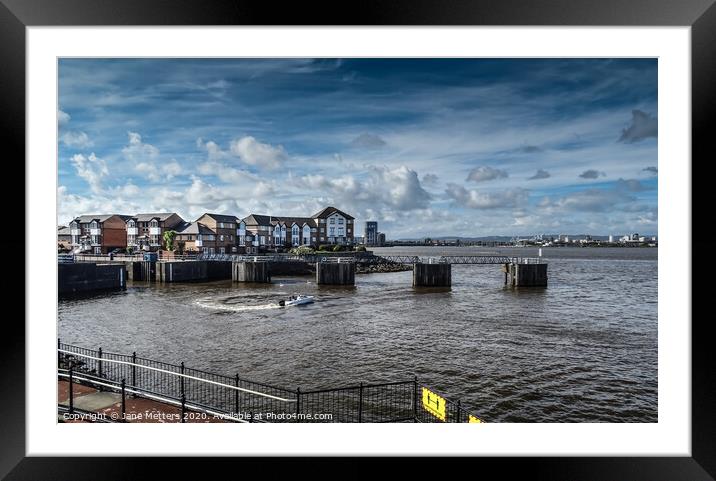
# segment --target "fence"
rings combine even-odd
[[[58,342],[58,373],[60,377],[104,389],[126,392],[182,407],[182,412],[186,409],[218,415],[231,421],[246,422],[339,422],[347,423],[424,422],[473,422],[477,419],[458,403],[454,403],[419,385],[417,377],[408,381],[374,384],[359,384],[354,386],[304,391],[284,388],[242,378],[237,374],[232,377],[189,368],[182,363],[178,365],[131,355],[103,352],[101,348],[94,350],[62,343]]]

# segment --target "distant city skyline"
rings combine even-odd
[[[174,212],[191,221],[207,211],[226,214],[307,215],[330,204],[355,216],[359,236],[365,221],[376,221],[388,238],[522,236],[551,232],[620,236],[632,232],[658,234],[657,59],[59,59],[58,224],[65,224],[80,214]]]

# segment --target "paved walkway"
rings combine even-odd
[[[128,393],[125,400],[125,414],[127,422],[160,423],[181,422],[181,407],[146,398],[135,397]],[[122,416],[121,411],[121,394],[114,392],[103,392],[91,387],[73,383],[73,404],[74,408],[94,413],[112,420],[120,420]],[[187,411],[187,422],[202,423],[231,422],[221,418],[193,411]],[[58,403],[65,406],[69,406],[69,382],[64,380],[58,380]],[[73,418],[59,414],[57,419],[62,419],[62,422],[92,422],[93,419],[77,415]]]

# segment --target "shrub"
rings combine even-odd
[[[343,250],[343,246],[339,244],[337,245],[335,245],[332,250],[334,251],[332,252],[339,252]]]
[[[303,255],[310,254],[314,253],[314,251],[311,247],[307,246],[299,246],[301,247],[296,247],[291,249],[289,252],[293,255]]]
[[[364,252],[366,251],[366,247],[362,245],[355,247],[355,251],[360,252]]]

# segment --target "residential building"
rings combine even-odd
[[[386,241],[386,238],[385,233],[379,232],[377,236],[377,240],[376,245],[379,246],[384,246]]]
[[[240,238],[240,244],[255,249],[270,247],[292,247],[304,245],[335,244],[354,244],[354,218],[347,214],[333,207],[328,207],[310,217],[275,216],[252,214],[241,220],[237,234]],[[242,240],[242,236],[252,237],[246,240],[246,245]]]
[[[149,213],[147,214],[138,214],[127,220],[126,229],[126,246],[138,250],[146,250],[155,251],[161,249],[163,244],[163,236],[166,231],[174,230],[185,222],[177,213]]]
[[[133,216],[114,214],[108,214],[104,215],[86,215],[80,216],[72,220],[70,224],[71,245],[74,253],[85,252],[89,252],[99,254],[105,254],[115,249],[122,249],[126,247],[127,238],[126,223]]]
[[[378,230],[378,223],[375,221],[368,221],[365,223],[364,236],[364,243],[369,246],[373,246],[377,244]]]
[[[326,242],[330,244],[353,244],[355,235],[354,224],[354,217],[353,217],[334,207],[329,206],[312,216],[318,226],[318,232],[317,243],[321,243]]]
[[[238,252],[237,245],[237,239],[239,228],[240,219],[232,215],[215,214],[211,213],[205,213],[195,221],[204,225],[214,232],[216,237],[215,242],[216,254],[230,254]]]
[[[57,236],[58,240],[58,247],[63,249],[67,249],[67,250],[71,249],[71,245],[72,237],[70,232],[70,228],[67,226],[58,226]]]
[[[212,254],[219,253],[219,248],[226,246],[218,244],[216,232],[200,222],[184,222],[173,230],[176,230],[175,242],[178,251],[182,253],[197,253]]]

